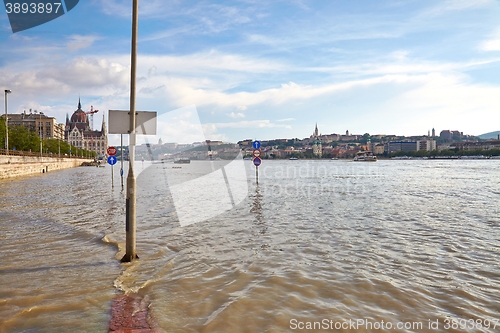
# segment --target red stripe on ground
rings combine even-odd
[[[150,302],[136,295],[119,295],[112,301],[111,315],[111,319],[108,332],[119,333],[150,333],[159,332],[159,330],[152,328],[148,321],[149,307]]]

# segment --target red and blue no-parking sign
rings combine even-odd
[[[253,163],[257,168],[260,164],[261,166],[262,161],[260,157],[256,157],[253,159]]]

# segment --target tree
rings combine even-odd
[[[28,131],[24,126],[16,126],[14,127],[9,127],[9,148],[12,149],[26,151],[39,151],[39,139],[37,135],[33,132]]]
[[[370,134],[368,133],[364,133],[366,134],[363,134],[362,138],[362,142],[363,144],[367,144],[368,140],[370,140]]]

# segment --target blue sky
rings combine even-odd
[[[439,133],[444,128],[477,135],[500,129],[500,2],[496,0],[419,1],[174,1],[152,0],[140,2],[137,109],[163,113],[185,107],[197,111],[207,139],[233,141],[245,139],[301,138],[310,136],[316,123],[323,134],[338,133],[420,135],[433,128]],[[5,11],[0,14],[0,88],[14,91],[9,96],[9,112],[37,109],[55,117],[61,122],[76,109],[79,95],[86,111],[91,105],[100,110],[94,120],[94,127],[100,126],[104,110],[129,108],[131,1],[113,0],[82,0],[74,9],[58,19],[32,29],[13,34]],[[165,141],[190,141],[189,125],[161,123],[158,135]]]

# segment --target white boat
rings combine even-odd
[[[377,158],[372,152],[366,151],[361,151],[357,153],[353,160],[354,161],[375,162],[376,160],[377,162]]]

